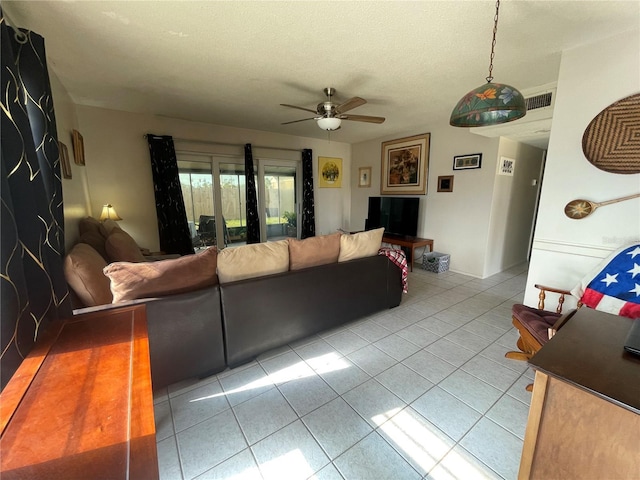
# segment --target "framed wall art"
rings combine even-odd
[[[319,181],[318,187],[322,188],[341,188],[343,175],[342,162],[342,158],[322,157],[318,157],[318,165],[319,173],[318,177]]]
[[[515,167],[515,159],[505,157],[501,157],[498,166],[498,174],[500,175],[513,176]]]
[[[84,144],[82,135],[78,131],[74,129],[72,132],[73,145],[74,155],[74,162],[78,165],[85,166]]]
[[[438,176],[438,186],[437,191],[440,192],[453,192],[453,187],[454,177],[455,176],[452,175],[448,176]]]
[[[372,168],[370,167],[363,167],[359,168],[359,174],[358,187],[363,187],[367,188],[371,187],[371,176]]]
[[[454,156],[453,165],[453,170],[476,169],[481,167],[482,153],[471,154],[458,156]]]
[[[430,138],[430,132],[418,135],[389,141],[382,143],[381,188],[381,194],[396,195],[406,195],[427,194],[427,180],[429,160]]]
[[[68,150],[67,146],[63,143],[59,141],[59,151],[61,171],[63,178],[68,179],[72,179],[72,173],[69,158]]]

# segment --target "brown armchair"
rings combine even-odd
[[[535,287],[540,290],[538,308],[534,308],[521,304],[514,304],[512,308],[512,322],[521,335],[517,342],[518,351],[509,351],[504,356],[510,359],[528,361],[557,331],[575,312],[575,309],[563,315],[562,311],[565,295],[572,293],[567,290],[554,288],[536,284]],[[547,292],[551,292],[559,295],[555,311],[545,310],[545,301]],[[531,390],[531,384],[526,389]],[[582,303],[577,303],[579,308]]]

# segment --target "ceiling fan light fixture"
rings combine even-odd
[[[486,78],[487,83],[467,93],[457,104],[451,113],[450,125],[457,127],[475,127],[500,124],[512,121],[525,116],[526,112],[525,100],[521,92],[509,85],[496,83],[492,83],[493,79],[492,73],[500,0],[497,0],[494,21],[493,38],[490,57],[489,74]]]
[[[317,120],[317,125],[322,129],[327,131],[331,131],[335,130],[339,128],[341,124],[341,119],[334,117],[324,117]]]

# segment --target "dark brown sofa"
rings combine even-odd
[[[401,270],[385,256],[373,256],[341,263],[328,264],[311,268],[233,282],[220,285],[225,349],[227,366],[232,367],[249,361],[264,352],[310,335],[383,310],[399,305],[402,293]]]

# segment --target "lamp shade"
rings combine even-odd
[[[339,128],[341,124],[341,119],[334,117],[324,117],[317,120],[317,124],[321,129],[329,131],[335,130]]]
[[[523,117],[526,113],[526,107],[523,95],[515,88],[509,85],[488,82],[466,94],[457,104],[451,114],[450,125],[458,127],[475,127],[499,124],[509,122]]]
[[[123,219],[117,214],[117,213],[114,208],[111,204],[105,204],[107,205],[103,205],[102,211],[100,216],[100,220],[103,221],[108,219],[116,221],[119,221]]]

